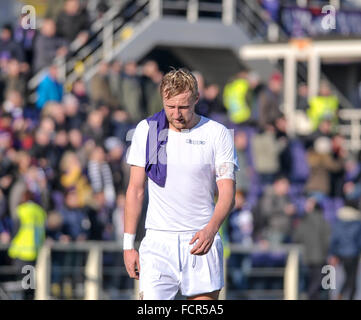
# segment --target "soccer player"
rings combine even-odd
[[[195,106],[199,98],[196,78],[186,69],[171,70],[163,77],[160,88],[164,109],[139,123],[134,133],[127,161],[131,166],[129,183],[126,195],[124,237],[124,261],[129,276],[140,281],[140,299],[155,300],[174,299],[179,289],[187,299],[218,300],[219,292],[224,285],[223,266],[223,246],[218,230],[226,217],[234,206],[235,190],[235,171],[237,167],[237,160],[231,132],[223,125],[195,113]],[[146,218],[146,234],[140,245],[139,254],[134,248],[134,240],[143,202],[146,179],[148,178],[149,201]],[[214,205],[214,197],[218,190],[218,202]]]

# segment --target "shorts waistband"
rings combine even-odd
[[[183,231],[179,232],[171,231],[165,231],[161,230],[147,229],[146,232],[146,236],[151,236],[162,237],[162,238],[171,240],[172,239],[176,240],[177,239],[189,239],[189,240],[195,235],[197,231],[196,230],[192,231]]]
[[[147,229],[146,232],[146,236],[153,236],[160,237],[166,239],[172,240],[172,239],[176,240],[177,239],[191,240],[193,237],[199,230],[189,231],[168,231],[151,229]],[[217,231],[216,237],[220,235]]]

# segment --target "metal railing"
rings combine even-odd
[[[234,6],[235,0],[222,0],[218,3],[210,2],[199,0],[177,1],[155,0],[125,0],[120,2],[115,1],[113,6],[106,12],[102,18],[92,24],[88,41],[83,46],[74,40],[70,45],[71,56],[65,57],[58,57],[54,59],[54,63],[58,65],[61,79],[65,84],[65,88],[68,89],[77,78],[85,76],[86,80],[90,79],[95,73],[97,64],[102,60],[110,62],[114,57],[115,47],[129,39],[134,35],[137,28],[145,19],[152,20],[160,19],[163,15],[183,17],[192,23],[197,21],[205,15],[209,18],[209,14],[229,25],[234,23]],[[34,92],[48,68],[44,68],[35,75],[29,82],[29,89],[31,93],[31,101],[35,102],[36,96]]]
[[[347,138],[346,141],[346,146],[348,150],[356,152],[361,150],[361,109],[344,109],[339,111],[339,117],[343,120],[341,124],[338,125],[340,133]]]
[[[40,300],[55,299],[51,294],[51,277],[53,266],[52,253],[57,252],[81,252],[86,253],[86,259],[84,268],[84,291],[82,298],[86,300],[98,300],[105,299],[103,285],[104,270],[103,263],[103,256],[105,252],[122,253],[122,244],[117,242],[106,242],[88,241],[81,243],[71,243],[67,244],[59,243],[46,243],[42,248],[39,253],[36,265],[36,282],[35,299]],[[258,276],[283,277],[283,299],[288,300],[294,300],[298,299],[298,289],[299,273],[298,268],[300,256],[302,252],[302,247],[295,245],[283,245],[276,247],[272,247],[266,250],[258,246],[244,246],[231,243],[229,247],[231,254],[251,254],[259,252],[266,253],[270,253],[274,252],[287,254],[287,258],[285,267],[277,268],[254,268],[251,273]],[[128,297],[125,299],[138,299],[138,282],[136,279],[133,284],[132,288],[120,288],[123,292],[123,297]],[[225,285],[220,294],[220,299],[225,300],[230,293],[227,281],[227,273],[229,272],[225,255],[224,256],[224,263]],[[8,266],[0,266],[0,273],[6,273],[14,275],[15,269]],[[259,292],[274,299],[279,293],[262,290]],[[126,271],[124,265],[114,265],[118,272],[126,276]],[[16,290],[21,291],[21,283],[17,282],[12,282],[6,286],[12,285]],[[6,299],[6,292],[0,291],[0,299]],[[7,250],[8,245],[0,245],[0,250]]]

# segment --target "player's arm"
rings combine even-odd
[[[213,215],[211,219],[205,228],[196,233],[190,243],[191,244],[195,242],[198,238],[198,241],[191,251],[191,254],[200,255],[206,254],[211,247],[214,239],[214,237],[220,228],[223,222],[234,206],[235,196],[235,169],[233,163],[224,163],[216,167],[216,181],[218,189],[218,198]]]
[[[131,166],[129,184],[126,194],[125,207],[124,230],[124,239],[123,243],[124,261],[128,274],[132,278],[138,279],[139,277],[136,271],[140,271],[139,257],[138,253],[134,248],[134,243],[137,227],[141,213],[144,197],[146,174],[143,167]]]

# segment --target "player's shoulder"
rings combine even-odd
[[[205,127],[214,137],[216,137],[220,135],[223,135],[227,133],[229,129],[224,125],[216,121],[206,117],[202,116],[204,121]]]
[[[149,123],[148,125],[147,119],[144,119],[142,120],[136,125],[135,130],[141,132],[148,132],[149,128]]]

